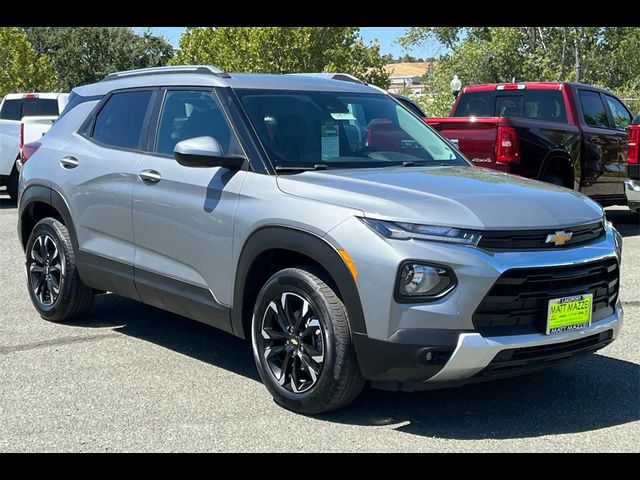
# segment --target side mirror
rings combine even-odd
[[[174,157],[179,164],[188,167],[200,168],[223,167],[237,170],[242,168],[246,162],[246,158],[241,156],[233,156],[225,155],[220,144],[215,138],[206,136],[188,139],[178,142],[174,149]]]

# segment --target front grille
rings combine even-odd
[[[570,360],[578,358],[596,351],[611,343],[613,339],[613,330],[608,331],[567,342],[504,350],[500,351],[487,367],[475,375],[482,377],[498,377],[524,373],[555,365]]]
[[[495,251],[530,250],[575,247],[596,240],[604,236],[605,232],[604,226],[602,221],[589,224],[573,227],[553,229],[537,230],[493,231],[484,231],[478,246],[486,250]],[[553,243],[546,243],[547,236],[557,231],[572,232],[572,237],[563,245],[557,246]]]
[[[546,332],[546,325],[549,300],[575,295],[593,293],[593,306],[592,321],[594,322],[613,314],[618,295],[619,281],[619,267],[615,257],[604,260],[568,266],[514,269],[504,272],[492,287],[473,314],[472,320],[476,330],[484,336],[496,336]]]

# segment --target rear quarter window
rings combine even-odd
[[[22,117],[22,99],[14,99],[12,100],[5,100],[0,111],[0,119],[5,120],[15,120],[19,121]]]

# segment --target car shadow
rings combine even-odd
[[[637,216],[628,209],[605,209],[607,219],[611,222],[623,237],[640,235],[640,223]]]
[[[259,376],[254,365],[250,343],[223,331],[166,311],[159,309],[113,294],[96,295],[92,309],[82,320],[72,325],[85,328],[109,328],[121,334],[147,341],[254,380],[259,381]]]
[[[316,417],[325,421],[354,425],[381,426],[416,435],[452,439],[501,439],[529,437],[594,430],[640,420],[640,365],[598,354],[533,375],[443,390],[407,393],[366,389],[356,402],[342,410]],[[92,328],[110,328],[119,333],[146,341],[259,382],[252,356],[250,343],[214,328],[116,295],[97,295],[93,310],[76,326]]]

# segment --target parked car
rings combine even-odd
[[[629,208],[640,218],[640,156],[639,152],[640,140],[640,115],[635,117],[632,125],[628,129],[628,179],[625,180],[626,192]]]
[[[621,241],[599,205],[580,193],[487,169],[474,168],[454,147],[382,90],[356,82],[295,75],[229,74],[210,66],[180,66],[115,73],[100,82],[74,89],[72,103],[24,164],[20,178],[19,237],[25,250],[28,293],[42,318],[58,322],[74,320],[87,312],[96,293],[108,291],[195,319],[252,341],[253,356],[262,381],[279,405],[310,415],[339,408],[355,399],[367,381],[378,388],[412,390],[450,386],[529,372],[594,352],[616,339],[623,316],[618,296]]]
[[[459,95],[452,109],[451,116],[444,118],[428,118],[427,122],[444,136],[452,140],[474,164],[560,185],[585,193],[604,206],[627,205],[623,180],[627,175],[627,128],[633,118],[629,109],[611,92],[584,84],[545,82],[524,83],[468,85]]]
[[[67,104],[68,94],[62,93],[18,93],[6,95],[0,104],[0,184],[7,186],[7,192],[11,198],[16,199],[19,173],[16,163],[20,158],[21,150],[25,144],[39,139],[48,131],[52,124]]]

